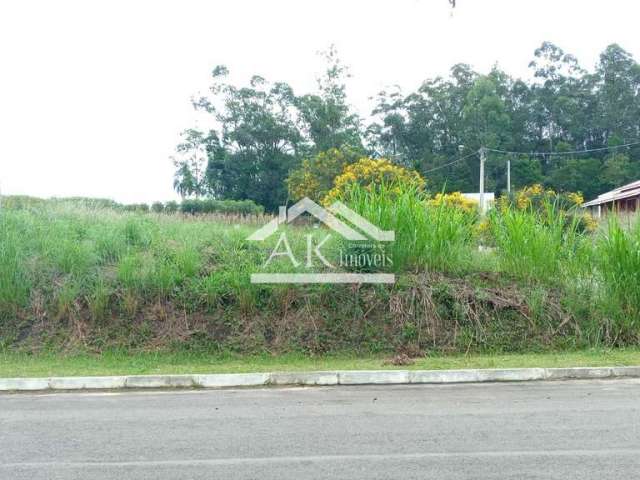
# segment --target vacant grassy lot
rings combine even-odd
[[[507,209],[493,212],[487,219],[449,206],[428,206],[418,191],[355,191],[348,204],[383,229],[395,230],[397,239],[389,251],[395,262],[387,268],[398,275],[396,285],[254,285],[249,282],[250,274],[261,270],[277,239],[252,243],[246,239],[266,217],[235,216],[232,223],[217,217],[125,212],[55,201],[0,210],[0,351],[5,352],[6,369],[17,368],[16,352],[41,352],[46,358],[62,358],[59,368],[85,362],[90,371],[94,355],[114,349],[142,355],[140,369],[151,368],[144,359],[157,358],[147,352],[174,351],[177,357],[157,356],[158,368],[179,368],[190,357],[197,362],[226,355],[311,355],[344,354],[369,358],[379,363],[381,357],[400,352],[417,357],[425,355],[531,352],[636,346],[640,340],[640,229],[619,227],[614,221],[592,234],[552,206],[545,211]],[[328,231],[310,224],[288,227],[292,250],[305,249],[306,233],[321,239]],[[332,237],[323,248],[328,258],[345,245]],[[272,272],[292,268],[286,258],[275,259],[268,267]],[[46,357],[53,353],[89,355],[85,357]],[[296,270],[307,271],[303,260]]]

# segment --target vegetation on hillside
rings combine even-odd
[[[369,121],[362,120],[348,104],[345,84],[348,74],[333,48],[326,54],[327,66],[316,93],[300,95],[284,82],[270,83],[257,75],[242,89],[227,82],[227,68],[215,67],[210,96],[194,99],[195,107],[212,115],[218,128],[207,131],[188,129],[177,149],[174,185],[184,201],[123,206],[107,199],[66,199],[4,198],[0,212],[0,349],[98,351],[115,348],[127,351],[164,348],[246,353],[319,352],[405,352],[531,351],[561,347],[634,346],[640,339],[639,226],[623,227],[614,219],[600,227],[578,207],[585,198],[640,176],[640,145],[629,145],[640,139],[640,65],[617,44],[605,48],[593,73],[581,68],[574,57],[546,42],[534,53],[532,82],[514,79],[496,67],[485,76],[464,65],[454,65],[448,78],[427,79],[415,92],[380,92]],[[380,269],[397,275],[395,285],[254,285],[248,280],[254,272],[307,272],[309,261],[286,265],[287,255],[267,261],[276,241],[250,242],[246,238],[280,206],[306,196],[327,205],[337,198],[383,230],[394,230],[396,240],[389,246],[348,244],[312,222],[286,226],[292,248],[308,247],[316,234],[325,234],[324,252],[355,257],[368,252],[392,259]],[[478,189],[477,150],[488,148],[486,190],[498,192],[506,188],[506,159],[511,160],[513,193],[502,197],[486,217],[459,193]],[[338,267],[346,272],[368,272],[372,266],[349,263]],[[534,155],[517,155],[509,152],[538,152]]]
[[[372,189],[355,184],[345,191],[342,201],[383,229],[394,229],[397,238],[389,250],[394,262],[385,268],[397,274],[395,285],[283,285],[251,284],[248,276],[262,269],[275,241],[251,242],[246,239],[258,226],[259,216],[234,217],[234,226],[202,216],[152,215],[107,208],[43,201],[28,208],[3,208],[0,212],[0,348],[99,352],[115,348],[130,351],[162,348],[245,353],[319,352],[404,352],[531,351],[567,347],[635,345],[640,339],[638,260],[640,227],[622,228],[614,221],[593,232],[578,228],[577,219],[551,201],[521,209],[510,206],[495,209],[485,218],[460,206],[444,202],[434,203],[415,185],[382,184]],[[306,245],[305,234],[327,234],[326,229],[306,224],[287,227],[293,248]],[[291,271],[292,265],[284,257],[269,264],[270,271]],[[336,238],[325,246],[327,255],[344,246]],[[309,271],[302,261],[295,271]]]

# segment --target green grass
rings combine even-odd
[[[585,237],[578,232],[576,217],[568,218],[551,203],[545,203],[539,211],[509,209],[503,212],[492,212],[491,222],[498,260],[501,270],[525,280],[544,283],[561,284],[575,272],[575,265]]]
[[[620,224],[609,218],[608,227],[605,234],[600,237],[596,247],[596,252],[600,272],[610,298],[617,307],[622,315],[630,319],[637,318],[640,311],[640,223],[627,230],[623,229]]]
[[[278,234],[263,242],[246,241],[258,225],[234,216],[232,225],[204,216],[145,214],[56,202],[37,202],[0,210],[0,350],[75,352],[190,350],[247,354],[302,352],[313,354],[350,351],[357,355],[397,352],[508,352],[634,346],[640,343],[640,229],[620,229],[614,223],[592,235],[583,231],[550,205],[546,211],[496,211],[487,218],[491,228],[479,228],[478,217],[447,206],[429,207],[423,192],[382,187],[378,190],[355,189],[344,201],[381,228],[395,230],[396,240],[391,247],[397,279],[396,285],[256,285],[249,282],[250,273],[288,271],[292,267],[284,256],[263,267],[278,238]],[[308,271],[304,257],[308,233],[316,232],[316,243],[331,231],[308,224],[286,226],[291,244],[300,262],[295,271]],[[335,234],[322,251],[335,253],[342,245]],[[480,250],[480,244],[494,248]]]
[[[433,271],[458,273],[470,270],[473,251],[477,246],[474,242],[474,224],[478,216],[443,204],[436,207],[427,206],[428,195],[412,186],[392,185],[382,185],[378,188],[369,190],[356,184],[347,191],[344,201],[352,209],[382,229],[395,231],[395,238],[391,250],[395,271],[418,271],[426,269]]]
[[[126,354],[109,352],[98,355],[74,355],[68,356],[49,354],[31,355],[16,353],[0,353],[0,377],[94,376],[99,375],[215,373],[230,373],[284,371],[395,369],[448,369],[493,368],[556,367],[603,366],[619,366],[640,365],[640,349],[616,349],[606,350],[595,349],[582,351],[546,353],[437,356],[417,359],[411,366],[396,366],[385,364],[387,357],[379,356],[357,357],[342,355],[312,357],[294,354],[287,354],[276,356],[215,356],[199,354],[157,352],[153,353]]]

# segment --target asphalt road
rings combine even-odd
[[[346,479],[537,479],[631,479],[640,475],[640,380],[427,386],[349,387],[172,392],[24,394],[0,395],[0,479],[279,479],[341,478]]]

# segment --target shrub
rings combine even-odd
[[[423,191],[425,182],[418,172],[395,165],[385,159],[381,159],[377,160],[369,158],[363,158],[356,163],[346,166],[343,172],[334,180],[334,186],[325,196],[321,202],[325,205],[329,205],[335,201],[344,198],[351,186],[356,184],[364,187],[370,190],[374,190],[382,185],[386,185],[386,195],[390,193],[387,187],[411,186],[415,187],[414,191]]]
[[[355,162],[358,158],[358,152],[349,147],[343,147],[339,149],[334,148],[321,152],[310,158],[304,160],[300,168],[292,171],[287,179],[287,183],[290,195],[295,200],[307,197],[315,201],[321,201],[333,186],[335,178],[342,173],[346,166]]]
[[[181,202],[180,207],[180,211],[183,213],[194,214],[198,213],[202,213],[202,205],[200,200],[185,199]]]
[[[179,204],[175,201],[169,201],[165,203],[164,208],[165,213],[174,213],[178,211],[179,209]]]
[[[125,211],[141,213],[148,213],[149,211],[149,206],[145,203],[137,203],[133,204],[129,204],[123,206]]]
[[[464,197],[461,192],[454,192],[450,193],[437,193],[434,198],[428,201],[429,206],[438,207],[443,204],[447,206],[461,209],[467,212],[475,212],[478,208],[478,203],[475,201]]]
[[[102,198],[80,197],[64,197],[60,198],[54,198],[49,200],[55,203],[90,209],[113,209],[115,210],[123,208],[121,204],[111,199]]]
[[[510,208],[520,210],[528,210],[537,212],[541,214],[546,214],[549,210],[546,206],[553,204],[553,212],[563,212],[568,223],[572,223],[577,222],[577,227],[579,231],[586,231],[593,232],[597,227],[597,223],[593,217],[587,212],[579,208],[584,202],[584,198],[580,192],[556,192],[550,189],[545,189],[541,184],[535,184],[503,196],[499,199],[498,204],[499,208],[503,210]]]
[[[181,213],[195,214],[224,213],[248,215],[262,214],[265,211],[263,207],[250,200],[225,200],[203,199],[187,199],[182,202],[180,209]]]
[[[544,211],[549,203],[555,204],[556,208],[563,211],[569,211],[578,207],[584,203],[584,198],[580,192],[556,192],[551,189],[546,189],[540,184],[534,184],[504,195],[499,200],[499,207],[504,209],[509,207],[521,210],[529,210]]]

